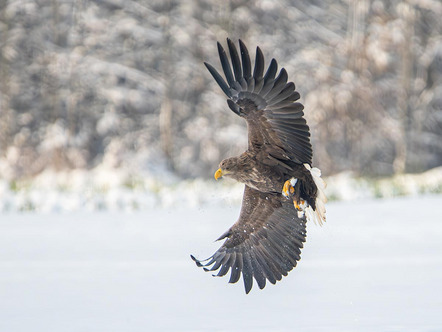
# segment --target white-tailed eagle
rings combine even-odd
[[[232,178],[245,184],[245,188],[240,215],[236,223],[217,240],[226,239],[223,245],[207,260],[201,261],[191,256],[198,266],[203,267],[207,271],[219,271],[215,276],[222,276],[231,271],[229,283],[236,283],[242,273],[246,294],[251,290],[254,278],[260,289],[264,288],[267,280],[274,284],[295,267],[300,257],[301,249],[306,238],[306,221],[312,221],[321,225],[325,220],[325,206],[326,198],[324,194],[325,182],[320,178],[321,172],[316,168],[312,168],[312,152],[309,129],[303,116],[303,105],[297,101],[300,97],[293,82],[289,82],[286,70],[282,67],[277,76],[278,66],[276,60],[272,59],[264,75],[264,59],[262,51],[257,47],[253,72],[249,53],[243,42],[239,40],[239,53],[231,40],[227,39],[231,62],[222,46],[218,42],[218,49],[225,80],[211,64],[205,63],[207,68],[228,98],[227,102],[230,109],[235,113],[246,120],[248,129],[248,149],[240,155],[223,160],[215,174],[216,179],[224,176]]]

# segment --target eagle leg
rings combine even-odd
[[[298,181],[298,179],[292,178],[292,179],[285,181],[284,186],[283,184],[282,194],[287,198],[288,198],[292,197],[295,208],[299,211],[304,211],[306,204],[305,200],[302,199],[299,194],[299,186],[295,190],[295,187]]]
[[[298,181],[296,179],[293,179],[285,181],[282,191],[282,193],[286,198],[290,198],[288,197],[293,196],[295,189],[294,190],[294,185],[297,183],[292,180]],[[295,183],[292,185],[293,181]]]
[[[303,207],[305,203],[305,201],[301,199],[298,201],[297,202],[294,198],[294,204],[295,208],[299,211],[303,211],[304,209]]]

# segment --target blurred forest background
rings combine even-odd
[[[419,172],[442,165],[442,4],[440,0],[343,0],[339,1],[243,0],[218,1],[212,0],[2,0],[0,4],[0,177],[10,179],[35,176],[47,168],[57,170],[90,169],[104,164],[112,168],[128,167],[154,173],[169,172],[183,178],[211,176],[221,159],[243,151],[247,143],[245,123],[228,109],[224,95],[204,66],[204,60],[220,68],[216,46],[217,39],[225,45],[225,38],[242,39],[249,48],[253,60],[255,46],[260,45],[268,64],[272,56],[289,72],[289,80],[296,82],[311,130],[315,164],[328,176],[348,169],[363,176],[385,176],[407,172]]]

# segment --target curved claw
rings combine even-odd
[[[301,199],[300,201],[299,199],[299,202],[295,200],[294,199],[294,204],[295,208],[299,211],[303,211],[304,209],[305,201]]]
[[[282,191],[282,195],[288,198],[292,195],[293,195],[294,191],[294,186],[292,186],[291,180],[287,180],[284,184]]]

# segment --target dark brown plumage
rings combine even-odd
[[[264,75],[264,56],[257,46],[253,75],[249,53],[243,42],[239,41],[241,59],[234,44],[227,40],[232,66],[222,46],[218,42],[218,51],[227,83],[212,65],[205,63],[207,68],[226,95],[229,108],[238,115],[246,120],[248,127],[248,149],[239,156],[226,159],[221,162],[215,177],[227,176],[245,184],[245,188],[240,216],[237,222],[217,240],[228,238],[215,254],[205,261],[200,261],[191,256],[198,266],[204,266],[205,271],[215,271],[219,269],[217,276],[223,276],[231,269],[231,276],[229,282],[234,283],[238,281],[242,272],[246,293],[251,290],[253,277],[262,290],[267,280],[274,284],[289,272],[300,258],[300,253],[306,234],[305,226],[307,220],[312,219],[321,224],[325,219],[325,197],[323,193],[324,185],[318,169],[311,169],[312,155],[309,129],[303,116],[303,105],[297,102],[300,97],[293,82],[287,82],[289,76],[283,67],[276,77],[278,64],[275,59],[271,60],[269,67]]]

